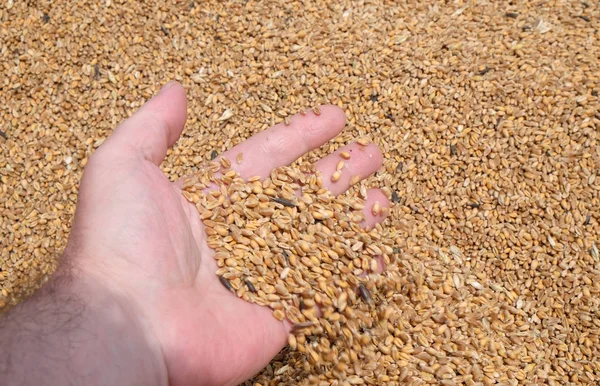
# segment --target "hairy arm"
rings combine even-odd
[[[166,371],[158,343],[154,344],[152,338],[127,301],[120,296],[99,284],[91,277],[72,265],[70,259],[63,258],[59,269],[41,289],[28,300],[0,316],[0,377],[5,385],[166,385]]]

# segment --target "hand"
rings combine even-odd
[[[79,191],[79,200],[72,231],[66,251],[85,279],[107,290],[137,317],[159,363],[163,363],[170,385],[235,385],[250,377],[264,367],[287,342],[288,327],[274,318],[269,309],[245,302],[224,288],[215,275],[216,264],[206,243],[203,227],[196,208],[182,197],[179,183],[171,183],[159,168],[169,147],[175,143],[182,131],[186,118],[186,95],[180,84],[171,82],[129,119],[122,123],[91,157],[86,167]],[[251,138],[222,155],[234,160],[239,152],[243,153],[243,163],[231,163],[244,179],[255,176],[267,177],[273,168],[289,164],[305,153],[321,145],[338,134],[345,126],[345,116],[338,107],[322,105],[319,117],[312,112],[292,117],[290,125],[277,125]],[[335,194],[343,193],[349,186],[351,177],[357,175],[364,179],[381,167],[382,155],[374,144],[359,152],[357,144],[350,144],[344,150],[352,150],[352,158],[345,163],[348,170],[338,182],[332,183],[329,178],[335,170],[339,156],[330,156],[320,160],[316,165],[323,175],[324,184]],[[366,209],[377,201],[386,206],[390,206],[382,192],[374,189],[368,193]],[[376,221],[368,209],[366,225],[373,225]]]

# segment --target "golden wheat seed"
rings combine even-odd
[[[346,160],[350,159],[351,155],[349,152],[343,151],[339,153],[340,157]]]
[[[320,114],[321,116],[321,112],[320,107],[317,106],[312,109],[315,115],[319,116]]]
[[[286,116],[284,119],[284,124],[285,126],[289,126],[291,122],[290,118]]]
[[[372,209],[372,214],[375,216],[379,216],[381,213],[381,206],[379,202],[380,201],[376,201],[373,206]]]
[[[288,344],[292,350],[295,350],[297,347],[297,341],[296,337],[292,334],[289,334],[288,337]]]
[[[285,313],[281,310],[279,309],[277,309],[273,311],[273,315],[278,321],[282,321],[285,317]]]
[[[339,171],[341,171],[344,167],[344,161],[339,161],[336,166],[336,170]]]
[[[238,153],[236,157],[236,161],[238,165],[242,163],[243,159],[243,153],[241,152],[239,153]]]
[[[369,268],[371,272],[376,272],[378,268],[378,263],[376,259],[372,259],[370,262],[370,266]]]
[[[370,142],[365,138],[360,138],[356,141],[360,146],[364,146],[362,147],[369,145]]]
[[[341,177],[342,172],[338,170],[332,174],[330,181],[331,180],[333,182],[337,182]]]
[[[228,158],[224,157],[221,157],[220,162],[221,166],[225,169],[229,169],[231,166],[231,162]]]

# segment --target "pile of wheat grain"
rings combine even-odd
[[[173,179],[195,172],[215,155],[307,106],[335,103],[345,110],[349,122],[344,133],[303,160],[309,162],[361,136],[378,144],[384,153],[384,167],[366,184],[391,187],[394,201],[386,228],[395,236],[393,244],[401,253],[393,265],[398,283],[393,294],[372,295],[395,307],[384,339],[351,331],[355,342],[364,342],[377,361],[349,361],[342,381],[334,377],[335,366],[317,366],[298,350],[285,349],[253,382],[263,384],[387,382],[374,376],[383,368],[389,382],[490,384],[497,383],[594,384],[599,380],[600,218],[600,99],[600,5],[591,1],[345,1],[209,1],[205,2],[43,1],[33,3],[3,0],[0,9],[0,303],[10,306],[32,291],[53,270],[57,255],[64,248],[76,200],[78,182],[88,157],[120,121],[132,113],[164,83],[175,78],[187,86],[190,116],[183,136],[170,153],[162,168]],[[371,322],[384,321],[379,313]]]

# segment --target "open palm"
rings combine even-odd
[[[67,250],[78,256],[77,264],[92,277],[118,293],[120,298],[139,318],[149,339],[155,340],[157,353],[164,362],[169,385],[236,385],[261,369],[286,343],[288,326],[272,317],[270,310],[239,299],[220,284],[215,274],[217,267],[205,239],[204,230],[196,208],[182,197],[179,184],[169,181],[159,167],[168,149],[179,137],[186,121],[186,99],[184,90],[178,83],[169,83],[163,90],[129,119],[122,123],[89,160],[81,183],[77,210]],[[223,154],[233,161],[239,152],[243,152],[243,163],[231,166],[245,178],[256,176],[266,177],[273,168],[289,164],[304,153],[321,145],[339,133],[344,128],[345,118],[343,112],[335,106],[322,106],[320,116],[311,113],[292,117],[290,126],[278,125],[259,134]],[[356,143],[339,150],[352,152],[352,157],[346,163],[342,178],[333,184],[328,177],[335,171],[339,156],[331,155],[320,160],[316,166],[324,176],[324,184],[335,194],[343,193],[349,186],[352,176],[367,177],[381,166],[382,155],[374,144],[360,149]],[[371,190],[365,208],[376,201],[387,206],[387,200],[380,190]],[[383,219],[375,218],[366,210],[367,226]]]

